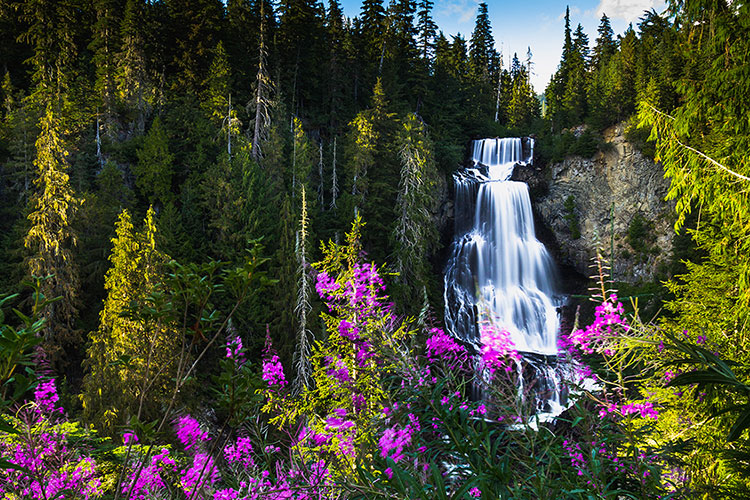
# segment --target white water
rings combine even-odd
[[[478,344],[477,318],[480,308],[487,308],[497,327],[506,329],[519,352],[552,355],[557,353],[556,337],[559,326],[555,288],[555,270],[553,262],[542,243],[536,239],[527,184],[509,180],[516,165],[530,163],[533,156],[533,140],[529,139],[524,149],[521,138],[505,138],[473,141],[473,157],[474,167],[456,175],[456,233],[445,277],[446,325],[453,335],[469,342]]]

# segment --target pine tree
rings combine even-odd
[[[203,101],[207,113],[211,118],[214,123],[229,126],[232,119],[237,120],[236,115],[228,117],[229,102],[231,91],[231,71],[226,50],[225,51],[223,41],[219,41],[214,51],[214,56],[208,74],[206,81],[206,87],[205,97]]]
[[[292,137],[293,147],[292,170],[292,189],[293,197],[296,197],[300,189],[306,186],[309,191],[312,170],[315,163],[315,149],[304,130],[300,119],[293,116],[292,125]]]
[[[82,398],[85,419],[108,433],[114,433],[117,427],[129,421],[130,417],[137,416],[142,422],[157,417],[169,393],[170,381],[175,373],[175,354],[178,350],[178,338],[168,325],[147,323],[143,320],[123,314],[132,302],[143,301],[149,293],[155,292],[162,278],[167,257],[156,248],[156,229],[153,209],[149,209],[141,231],[135,231],[128,211],[123,211],[120,215],[110,257],[111,267],[105,277],[106,298],[101,312],[97,331],[91,333],[91,344],[88,348],[85,365],[88,371],[84,379]]]
[[[142,195],[152,204],[158,203],[163,205],[172,199],[172,189],[173,164],[174,156],[170,153],[167,133],[158,115],[153,122],[146,136],[142,146],[137,152],[138,162],[133,168],[136,179],[136,183]]]
[[[68,153],[63,139],[59,121],[50,104],[41,118],[39,125],[40,132],[36,142],[36,157],[34,161],[38,174],[34,182],[36,191],[31,200],[32,211],[28,217],[31,224],[24,241],[25,247],[32,252],[27,264],[31,276],[48,277],[42,284],[41,292],[49,299],[60,297],[59,302],[49,304],[41,314],[46,321],[42,331],[48,346],[48,354],[56,355],[52,350],[70,342],[75,342],[74,325],[78,309],[79,282],[78,271],[72,255],[72,247],[76,245],[77,238],[72,228],[73,219],[82,202],[72,190],[66,170],[66,157]]]
[[[32,46],[33,56],[26,62],[32,65],[32,80],[34,84],[34,90],[30,98],[41,107],[54,103],[54,112],[58,114],[57,120],[70,117],[58,116],[68,104],[68,93],[76,75],[75,64],[77,53],[75,37],[80,27],[77,22],[77,7],[69,2],[49,2],[45,0],[29,0],[21,3],[21,19],[28,24],[28,29],[21,38]]]
[[[176,78],[172,84],[172,91],[188,93],[194,96],[200,96],[204,88],[204,84],[211,62],[214,48],[217,44],[224,10],[224,6],[220,0],[167,0],[167,4],[175,36],[174,45],[175,50],[173,63],[177,70]]]

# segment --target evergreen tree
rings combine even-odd
[[[127,0],[124,14],[120,28],[121,45],[116,57],[117,67],[115,77],[116,86],[119,99],[125,107],[125,115],[128,125],[128,131],[140,134],[144,132],[146,119],[150,106],[149,98],[152,93],[151,85],[148,78],[146,65],[145,44],[143,29],[143,17],[145,12],[143,0]]]
[[[219,41],[214,51],[214,57],[210,67],[206,81],[206,91],[203,103],[208,115],[209,115],[214,123],[223,125],[228,128],[233,120],[236,121],[236,113],[232,113],[233,116],[228,116],[229,102],[231,91],[231,71],[229,65],[228,57],[222,41]]]
[[[587,35],[583,31],[582,26],[578,24],[573,37],[573,47],[567,61],[567,80],[562,102],[564,125],[579,125],[587,114],[587,106],[586,93],[589,75],[588,68],[589,51]]]
[[[325,59],[324,40],[324,11],[322,5],[314,0],[281,0],[279,7],[280,22],[277,39],[281,77],[281,84],[285,94],[291,98],[293,114],[306,118],[319,109],[315,106],[320,104],[320,96],[324,95],[322,86],[324,66],[319,63]],[[309,105],[310,111],[306,109]]]
[[[258,47],[258,67],[255,84],[253,131],[252,142],[252,156],[259,164],[263,155],[262,148],[263,143],[268,139],[269,130],[271,123],[270,108],[270,94],[272,90],[272,85],[268,75],[266,58],[267,54],[266,41],[266,23],[264,15],[264,8],[265,0],[260,0],[261,17]]]
[[[189,93],[198,97],[204,89],[204,84],[212,60],[213,50],[217,43],[222,24],[224,6],[220,0],[167,0],[166,4],[168,8],[174,36],[174,58],[173,63],[177,74],[172,86],[172,91]]]
[[[426,61],[430,61],[434,56],[434,48],[437,31],[437,27],[432,18],[431,12],[434,4],[432,0],[419,0],[418,4],[417,21],[418,47],[421,58]]]
[[[142,147],[137,150],[138,163],[132,168],[136,178],[136,183],[142,195],[152,204],[158,203],[163,205],[172,199],[172,180],[174,172],[173,162],[175,157],[169,152],[169,143],[166,131],[162,123],[161,118],[157,116],[146,135]]]
[[[58,114],[57,120],[63,119],[59,115],[68,104],[68,93],[76,75],[75,64],[78,53],[74,37],[81,25],[77,21],[77,14],[80,13],[72,2],[49,2],[45,0],[30,0],[21,3],[21,19],[28,24],[28,29],[21,38],[32,46],[33,56],[26,62],[32,65],[32,80],[35,87],[31,96],[33,101],[41,106],[54,102],[54,112]]]
[[[125,424],[132,416],[144,421],[157,417],[169,393],[170,381],[175,374],[178,338],[168,325],[147,323],[143,320],[124,315],[131,303],[143,301],[149,294],[156,291],[162,277],[167,257],[156,248],[156,227],[154,221],[154,210],[149,209],[141,231],[135,231],[128,211],[123,211],[120,215],[110,257],[111,267],[106,275],[105,284],[107,295],[101,312],[97,331],[91,333],[91,343],[87,350],[86,367],[88,371],[84,380],[82,399],[85,419],[108,433],[114,433],[119,425]]]
[[[94,5],[96,20],[93,39],[89,46],[94,53],[92,60],[96,68],[96,75],[95,88],[98,94],[102,108],[103,128],[109,136],[115,135],[116,95],[115,75],[116,71],[116,54],[120,46],[119,38],[120,29],[121,4],[116,0],[95,0]]]
[[[479,9],[476,20],[470,43],[469,57],[471,73],[476,80],[491,84],[491,76],[496,69],[496,64],[497,54],[494,48],[494,40],[489,19],[487,3],[479,3]]]
[[[438,234],[431,219],[437,198],[436,194],[437,174],[431,145],[423,123],[415,114],[409,114],[404,121],[399,136],[401,171],[397,204],[398,217],[392,235],[394,241],[395,257],[394,267],[399,276],[398,281],[403,285],[403,298],[414,297],[429,280],[430,271],[427,259],[438,243]],[[411,301],[404,300],[405,305]]]
[[[295,251],[298,263],[297,272],[297,294],[294,311],[297,317],[297,326],[296,345],[294,355],[294,364],[296,373],[292,389],[294,393],[298,394],[310,388],[312,370],[310,358],[311,345],[310,338],[312,334],[308,327],[308,317],[312,309],[310,296],[312,288],[311,280],[308,270],[307,241],[308,237],[308,217],[306,197],[306,192],[303,185],[301,193],[301,212],[298,231],[296,237],[296,247]]]
[[[597,30],[598,36],[595,42],[591,63],[595,71],[601,71],[603,67],[607,64],[610,58],[617,51],[617,44],[614,38],[614,33],[611,27],[610,21],[606,14],[603,14],[600,21],[600,24]]]
[[[33,276],[48,277],[42,284],[41,291],[47,299],[60,298],[59,302],[49,304],[41,314],[46,321],[42,331],[48,347],[48,354],[58,355],[54,350],[68,343],[77,341],[74,332],[74,323],[78,310],[79,280],[77,267],[72,256],[72,247],[76,245],[76,235],[72,228],[73,219],[82,202],[72,190],[66,170],[66,158],[68,154],[57,117],[49,104],[39,123],[40,132],[36,142],[36,157],[33,164],[37,167],[37,176],[35,180],[35,193],[31,200],[32,210],[28,217],[31,224],[24,242],[31,255],[28,260],[29,273]]]

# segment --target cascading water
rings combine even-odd
[[[509,180],[517,164],[530,164],[533,158],[533,139],[505,138],[473,141],[473,167],[455,173],[455,233],[451,255],[445,274],[445,319],[447,328],[454,336],[474,345],[479,345],[479,329],[480,311],[492,319],[497,327],[507,330],[526,367],[532,366],[534,388],[540,412],[553,412],[559,405],[557,377],[554,372],[557,350],[556,339],[559,323],[557,307],[560,301],[555,292],[555,266],[543,244],[536,239],[528,188],[525,183]]]

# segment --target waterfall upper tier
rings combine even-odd
[[[533,140],[517,138],[475,140],[472,146],[474,167],[455,174],[456,213],[454,242],[445,275],[446,326],[454,336],[473,343],[479,342],[478,321],[491,318],[497,327],[507,330],[518,351],[551,355],[557,352],[556,338],[559,325],[557,307],[560,301],[555,288],[556,273],[554,264],[543,244],[536,239],[531,204],[526,184],[509,180],[516,164],[530,164],[533,157]]]
[[[502,181],[510,179],[514,168],[516,164],[527,165],[532,164],[534,142],[533,138],[496,138],[472,141],[472,159],[474,168],[466,170],[468,174],[475,176],[479,180],[493,180]]]

